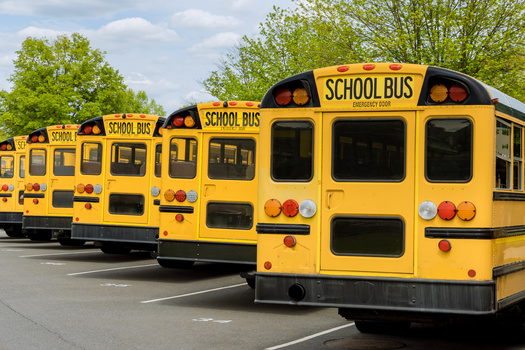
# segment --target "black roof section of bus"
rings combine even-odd
[[[31,138],[32,136],[36,134],[37,136],[39,135],[43,135],[45,138],[46,139],[42,142],[40,143],[49,143],[47,128],[48,127],[42,127],[31,132],[27,137],[26,142],[28,143],[32,143]]]
[[[460,82],[466,83],[470,91],[470,97],[463,103],[466,105],[495,105],[496,110],[525,121],[525,104],[509,96],[494,88],[483,83],[476,79],[464,74],[444,68],[428,66],[422,90],[427,93],[422,93],[419,98],[418,105],[427,105],[427,99],[430,87],[430,83],[435,80],[441,78],[456,80]],[[290,83],[301,81],[303,85],[307,85],[310,90],[312,99],[308,106],[303,107],[320,107],[320,100],[315,81],[313,70],[305,72],[289,77],[277,83],[267,91],[261,103],[260,108],[281,108],[276,103],[274,99],[273,92]]]
[[[173,124],[173,119],[175,116],[184,115],[188,115],[188,114],[192,117],[195,122],[195,124],[192,128],[200,129],[202,128],[200,119],[197,105],[192,105],[185,107],[177,110],[173,112],[168,116],[166,118],[164,123],[162,127],[164,128],[168,128],[168,126],[172,126]]]

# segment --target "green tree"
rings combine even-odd
[[[305,0],[296,2],[297,9],[275,9],[260,26],[259,36],[255,38],[243,37],[239,45],[231,50],[202,84],[207,91],[219,99],[251,98],[259,101],[268,89],[279,80],[300,72],[327,66],[363,62],[400,62],[433,65],[451,69],[471,75],[525,102],[525,92],[520,88],[524,82],[525,57],[524,46],[525,24],[525,0],[387,0],[380,2],[372,2],[365,0]]]
[[[208,78],[200,83],[212,95],[222,100],[240,99],[245,100],[261,100],[268,88],[278,81],[292,75],[308,70],[329,65],[341,64],[364,59],[366,55],[361,46],[361,39],[356,37],[349,20],[338,1],[322,0],[310,0],[297,2],[297,8],[293,10],[275,7],[260,27],[260,35],[254,38],[244,36],[238,45],[228,52]]]
[[[59,124],[77,124],[94,117],[106,114],[128,112],[165,114],[162,107],[157,105],[154,100],[149,101],[144,92],[135,93],[124,84],[123,77],[104,60],[105,52],[91,48],[89,41],[85,37],[75,33],[70,36],[62,35],[51,41],[45,38],[28,37],[22,44],[21,50],[17,51],[17,57],[14,61],[14,72],[9,79],[13,87],[11,91],[0,91],[0,123],[4,133],[8,136],[22,135],[44,126]]]

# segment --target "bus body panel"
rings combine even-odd
[[[281,81],[269,90],[263,100],[261,112],[261,158],[259,178],[259,210],[256,285],[256,302],[339,307],[341,316],[356,320],[397,321],[433,321],[433,315],[491,315],[525,299],[525,287],[522,282],[525,263],[524,180],[524,153],[525,105],[465,75],[440,68],[414,65],[376,63],[323,68],[300,74]],[[315,129],[313,177],[319,193],[310,197],[317,202],[317,212],[311,219],[271,216],[263,206],[271,200],[297,197],[313,184],[298,177],[286,182],[276,178],[272,167],[284,153],[273,148],[279,142],[274,125],[286,120],[290,124],[315,120]],[[399,152],[402,148],[404,175],[399,175]],[[404,144],[394,135],[402,133],[403,127],[404,123]],[[310,99],[300,99],[295,98],[306,94]],[[398,244],[402,233],[403,244]]]

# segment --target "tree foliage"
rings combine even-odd
[[[157,105],[154,100],[149,101],[145,93],[141,91],[136,93],[127,88],[121,75],[104,60],[105,52],[91,48],[88,40],[79,34],[73,34],[69,37],[65,35],[57,37],[53,42],[43,38],[28,37],[22,44],[21,50],[17,51],[17,57],[14,61],[15,69],[9,80],[13,87],[10,92],[0,91],[0,122],[4,133],[8,136],[27,134],[40,127],[58,124],[78,124],[88,119],[105,114],[130,112],[139,113],[164,114],[163,108]]]
[[[365,0],[296,0],[297,9],[275,9],[260,26],[260,35],[254,38],[243,37],[240,43],[231,50],[202,84],[207,91],[219,99],[243,99],[260,100],[268,89],[279,80],[304,71],[327,66],[363,62],[400,62],[433,65],[451,69],[471,75],[521,100],[525,100],[525,93],[521,88],[524,82],[523,72],[525,68],[524,39],[525,31],[525,0],[387,0],[380,2],[372,2]]]

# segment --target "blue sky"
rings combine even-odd
[[[106,52],[106,61],[123,76],[127,85],[136,91],[143,90],[169,113],[192,101],[211,101],[215,99],[203,92],[199,82],[208,77],[211,71],[215,70],[220,57],[235,45],[243,35],[253,37],[259,33],[259,25],[276,6],[283,8],[295,7],[293,0],[237,0],[227,1],[195,0],[191,1],[167,0],[0,0],[0,90],[10,90],[8,79],[14,68],[12,63],[22,43],[28,36],[53,38],[59,35],[77,32],[88,38],[93,47]]]

